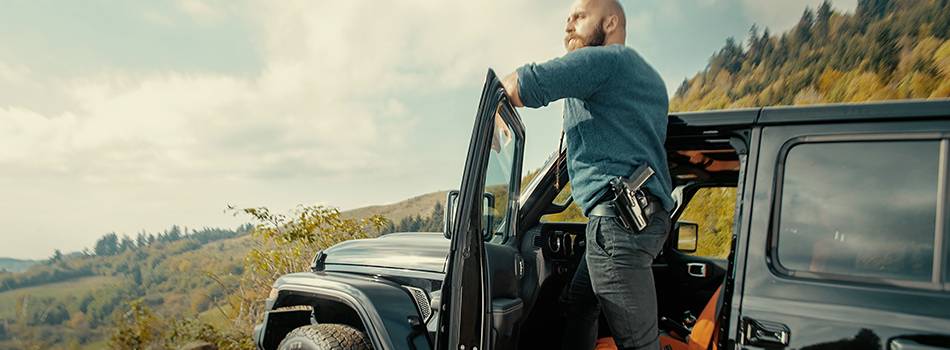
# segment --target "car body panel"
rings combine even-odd
[[[950,132],[950,120],[933,121],[908,119],[904,121],[854,122],[772,126],[762,128],[762,143],[758,155],[758,163],[753,165],[757,184],[751,199],[752,217],[745,235],[747,240],[744,269],[737,278],[741,281],[741,307],[739,319],[733,319],[735,334],[729,335],[731,339],[749,349],[764,348],[745,344],[746,331],[744,325],[748,320],[765,321],[783,325],[790,331],[788,348],[841,348],[852,346],[863,348],[886,348],[889,341],[898,337],[924,334],[950,337],[950,294],[946,291],[904,287],[895,285],[812,279],[786,276],[777,271],[770,240],[777,221],[774,210],[778,199],[776,194],[777,168],[781,160],[782,150],[790,140],[803,137],[840,138],[890,136],[899,139],[916,136],[938,137],[942,133]]]
[[[422,331],[409,322],[409,317],[419,317],[419,311],[409,292],[403,287],[384,278],[363,275],[334,272],[302,272],[282,276],[275,282],[273,287],[278,290],[278,297],[273,303],[275,309],[284,306],[286,300],[295,296],[328,299],[345,304],[356,311],[364,325],[366,333],[375,348],[381,350],[390,350],[429,349],[423,326]]]
[[[345,265],[383,267],[395,269],[413,270],[445,274],[445,263],[448,255],[450,241],[444,237],[442,233],[391,233],[377,238],[353,240],[340,243],[322,251],[326,256],[323,261],[325,265]]]

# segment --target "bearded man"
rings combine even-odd
[[[657,322],[657,304],[651,264],[664,244],[670,228],[669,212],[675,207],[671,195],[671,183],[664,146],[667,131],[668,99],[665,85],[660,76],[638,53],[625,45],[626,23],[624,11],[616,0],[578,0],[572,6],[566,23],[564,44],[568,54],[543,63],[524,65],[502,80],[510,101],[516,107],[538,108],[564,98],[563,127],[567,148],[567,168],[573,188],[572,197],[588,218],[585,255],[562,298],[567,315],[567,325],[563,344],[566,349],[592,349],[596,341],[598,318],[602,310],[617,345],[622,349],[659,349]],[[609,179],[628,176],[641,165],[649,165],[656,173],[645,185],[651,214],[644,229],[629,228],[618,221],[618,212],[608,188]]]

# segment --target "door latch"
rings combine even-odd
[[[782,324],[774,322],[756,320],[749,318],[743,318],[743,334],[744,345],[759,346],[764,347],[789,346],[790,332],[788,327]]]
[[[707,265],[704,263],[687,263],[687,274],[694,277],[704,278],[708,276],[707,273]]]

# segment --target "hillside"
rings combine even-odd
[[[448,191],[438,191],[417,196],[391,204],[369,206],[346,211],[341,213],[344,217],[351,218],[357,218],[368,217],[374,215],[380,215],[387,218],[393,222],[397,223],[406,218],[412,216],[422,215],[424,216],[430,214],[437,202],[443,205]]]
[[[671,101],[672,111],[685,111],[745,107],[870,101],[875,100],[943,98],[950,96],[950,0],[859,0],[855,13],[837,13],[826,1],[815,10],[807,9],[795,27],[784,33],[772,34],[768,30],[753,26],[744,45],[731,37],[722,49],[711,57],[706,69],[682,83]]]
[[[176,225],[158,234],[143,234],[133,237],[111,233],[101,237],[92,248],[80,253],[56,254],[51,259],[40,261],[2,260],[21,264],[18,273],[0,272],[0,348],[102,348],[109,339],[114,324],[134,300],[141,300],[140,305],[154,311],[154,317],[185,320],[189,322],[203,322],[223,332],[234,326],[226,317],[233,294],[239,290],[248,254],[254,247],[261,247],[261,239],[249,236],[251,226],[243,226],[233,230],[218,229],[184,232]],[[441,216],[433,218],[432,213],[444,200],[445,192],[437,192],[414,197],[397,203],[360,208],[341,213],[341,217],[357,219],[381,214],[394,220],[383,232],[424,230],[441,224]],[[309,257],[298,259],[305,262]]]
[[[182,232],[176,226],[158,234],[140,235],[140,245],[127,236],[105,235],[96,242],[94,255],[88,252],[64,255],[58,254],[46,261],[39,262],[22,273],[0,273],[0,348],[77,348],[86,346],[101,347],[108,338],[117,315],[121,315],[131,300],[140,299],[146,304],[161,310],[161,314],[185,317],[196,316],[220,303],[234,289],[243,270],[244,257],[250,248],[249,225],[232,230],[216,229]]]
[[[35,260],[24,260],[9,258],[0,258],[0,271],[15,272],[22,272],[31,266],[39,262]]]

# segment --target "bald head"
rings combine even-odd
[[[604,9],[604,17],[616,16],[618,21],[619,28],[624,29],[626,25],[625,11],[619,1],[615,0],[588,0],[601,3]]]
[[[565,48],[569,51],[588,46],[599,46],[615,44],[624,44],[626,36],[625,30],[626,24],[625,13],[620,3],[616,0],[576,0],[570,11],[565,29]]]

